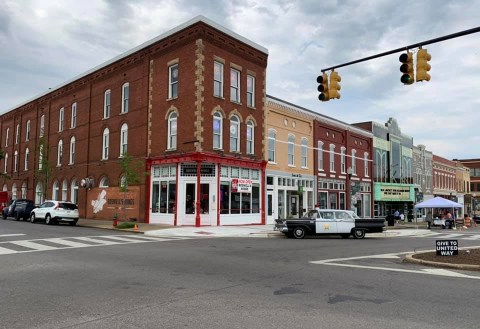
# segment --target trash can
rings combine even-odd
[[[394,226],[395,219],[393,215],[388,215],[387,214],[386,219],[388,226]]]

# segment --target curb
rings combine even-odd
[[[404,260],[406,262],[434,267],[443,268],[451,268],[456,269],[467,270],[480,271],[480,265],[460,264],[455,264],[438,262],[428,261],[420,259],[413,258],[414,255],[429,253],[433,252],[435,251],[427,251],[425,252],[420,252],[409,254],[407,254]]]
[[[140,234],[144,234],[144,231],[139,230],[135,231],[134,229],[118,229],[112,226],[113,227],[97,226],[93,226],[77,224],[78,227],[93,228],[103,229],[108,230],[113,230],[121,232],[130,232]]]

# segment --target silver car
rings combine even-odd
[[[71,202],[61,201],[47,200],[37,208],[31,211],[30,216],[30,220],[32,224],[38,221],[45,221],[45,223],[49,225],[53,224],[57,224],[61,222],[69,223],[70,225],[75,226],[79,218],[79,214],[77,205]]]

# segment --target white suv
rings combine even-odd
[[[56,223],[62,222],[66,222],[73,226],[76,225],[79,218],[79,214],[77,205],[73,203],[64,201],[60,201],[46,200],[43,204],[31,211],[30,216],[30,220],[32,224],[40,220],[45,221],[46,224],[50,225]]]

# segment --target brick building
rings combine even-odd
[[[263,207],[265,171],[264,150],[264,120],[265,80],[268,53],[266,49],[199,15],[191,20],[9,111],[0,117],[1,142],[4,158],[0,166],[9,177],[1,179],[0,184],[15,197],[34,198],[37,204],[46,199],[72,200],[79,205],[80,215],[91,218],[111,218],[116,213],[148,222],[178,225],[214,225],[260,223],[265,222]],[[128,153],[146,174],[140,176],[140,183],[128,187],[127,193],[120,192],[120,186],[129,180],[120,164]]]

